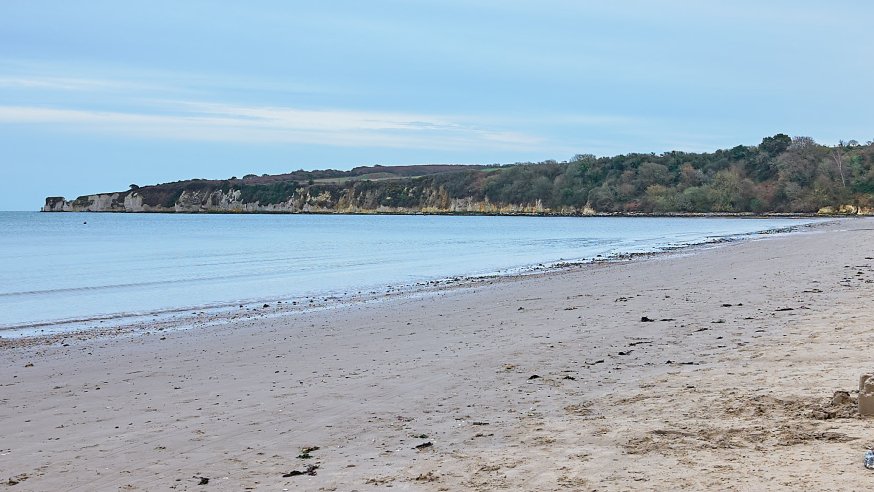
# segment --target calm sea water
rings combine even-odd
[[[81,320],[234,304],[262,299],[300,298],[310,295],[336,295],[457,276],[515,272],[532,265],[662,249],[812,222],[808,219],[651,218],[580,218],[415,216],[99,214],[0,212],[0,330],[66,320]]]

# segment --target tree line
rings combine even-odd
[[[760,213],[768,212],[809,213],[828,207],[847,205],[870,208],[874,197],[874,146],[871,141],[864,145],[852,140],[833,146],[819,145],[810,137],[790,137],[783,133],[762,139],[758,146],[738,146],[709,153],[692,153],[676,151],[659,154],[631,154],[600,158],[583,153],[566,162],[549,161],[512,166],[486,176],[478,181],[480,196],[494,202],[515,203],[540,200],[551,209],[586,206],[598,212],[653,213],[712,212],[735,213],[745,212]]]
[[[344,198],[364,208],[393,207],[438,209],[453,199],[484,201],[497,205],[536,205],[551,213],[692,213],[814,213],[826,207],[838,208],[847,205],[863,209],[874,209],[874,142],[842,141],[833,146],[819,144],[809,137],[791,137],[782,133],[762,139],[761,144],[699,153],[675,151],[658,154],[635,153],[608,157],[580,154],[567,161],[559,162],[553,160],[490,166],[430,166],[426,175],[414,177],[416,166],[379,167],[380,174],[396,175],[394,179],[358,179],[334,183],[317,181],[325,176],[367,175],[377,168],[362,168],[351,171],[298,171],[284,175],[255,177],[250,175],[241,180],[193,180],[132,189],[145,197],[146,203],[171,207],[182,191],[241,190],[243,202],[269,204],[285,202],[305,195],[328,197],[329,202],[340,203]]]

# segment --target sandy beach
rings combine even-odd
[[[872,421],[858,417],[853,400],[861,373],[874,369],[871,348],[874,284],[874,219],[846,219],[797,233],[530,276],[492,281],[338,308],[180,331],[152,331],[108,337],[53,339],[43,343],[7,343],[0,351],[0,488],[27,490],[393,490],[862,490],[870,488],[874,473],[862,467],[862,454],[874,440]],[[832,401],[836,391],[850,391],[849,401]]]

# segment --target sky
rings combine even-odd
[[[825,145],[852,139],[864,142],[874,139],[874,67],[869,49],[874,45],[874,2],[854,1],[577,0],[392,0],[306,2],[294,1],[104,0],[1,0],[0,5],[0,166],[3,176],[0,210],[38,210],[46,196],[76,196],[191,178],[225,179],[234,176],[356,166],[440,163],[486,164],[568,159],[582,153],[606,156],[633,152],[704,151],[754,144],[775,133],[810,136]]]

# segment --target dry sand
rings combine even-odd
[[[874,369],[871,341],[874,330],[874,220],[857,219],[817,228],[813,232],[726,244],[697,251],[602,265],[318,312],[188,330],[25,345],[7,344],[0,352],[0,487],[12,490],[378,490],[621,490],[722,489],[861,490],[870,488],[874,473],[861,467],[865,445],[874,442],[873,421],[855,416],[852,400],[860,374]],[[851,391],[849,404],[831,404],[837,390]],[[315,465],[315,475],[282,476]]]

